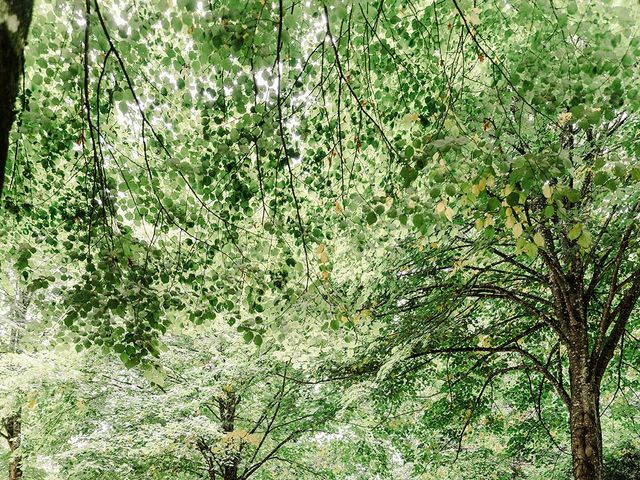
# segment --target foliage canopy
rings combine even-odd
[[[217,346],[231,333],[252,349],[229,342],[236,383],[247,385],[254,423],[276,402],[276,414],[289,428],[272,436],[265,455],[283,439],[294,442],[282,463],[297,464],[297,452],[312,453],[313,438],[303,436],[342,415],[369,420],[410,406],[415,425],[376,423],[376,439],[359,433],[366,458],[378,458],[381,447],[403,458],[401,467],[426,478],[458,457],[470,477],[492,468],[481,460],[489,440],[500,446],[492,455],[518,459],[496,475],[549,475],[549,445],[571,454],[574,479],[602,479],[607,448],[612,424],[637,417],[637,394],[639,266],[637,225],[640,206],[638,154],[638,7],[624,2],[547,1],[473,2],[469,0],[305,1],[166,0],[139,2],[87,1],[37,3],[26,47],[13,51],[24,67],[14,121],[0,127],[6,134],[13,123],[2,201],[3,272],[7,280],[12,355],[21,355],[26,311],[33,307],[36,329],[60,347],[69,344],[82,356],[116,355],[155,387],[141,394],[135,388],[95,415],[119,424],[113,436],[128,436],[132,424],[162,423],[162,428],[200,432],[192,443],[204,453],[193,466],[193,449],[178,457],[181,467],[227,479],[245,478],[260,461],[261,440],[233,443],[256,453],[249,459],[231,451],[219,465],[213,445],[237,430],[222,418],[239,398],[222,383],[225,367],[189,383],[195,353],[217,359],[210,346],[194,346],[193,328],[209,328]],[[154,433],[127,451],[137,468],[147,471],[163,451]],[[12,2],[0,2],[0,32],[31,22],[31,12],[17,12]],[[180,378],[166,384],[165,371],[177,355],[171,337],[178,336]],[[291,399],[271,376],[290,378],[301,386]],[[123,397],[137,403],[143,416],[132,419],[122,409]],[[219,418],[196,423],[214,396]],[[390,476],[397,466],[388,454],[375,474]],[[477,423],[481,429],[477,450],[463,446]],[[100,469],[116,470],[120,458],[115,452]],[[315,412],[297,430],[299,408]],[[540,472],[521,470],[532,458],[539,458]],[[514,412],[523,425],[513,425],[500,410]],[[104,443],[98,428],[87,451]],[[242,430],[254,436],[249,415]],[[17,321],[15,305],[27,297]],[[201,390],[216,390],[213,397],[203,399]],[[150,408],[156,401],[166,407],[162,413]],[[15,404],[3,418],[17,418]],[[432,443],[423,432],[437,432]]]

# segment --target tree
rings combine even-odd
[[[23,68],[23,52],[31,21],[33,6],[33,0],[3,0],[0,4],[0,147],[0,195],[1,197],[4,184],[5,172],[9,150],[9,138],[15,115],[14,106],[19,89],[19,82]]]
[[[386,345],[412,345],[405,359],[420,362],[437,355],[472,354],[468,362],[488,374],[479,391],[481,397],[496,376],[519,370],[539,376],[553,388],[568,412],[575,479],[601,479],[603,447],[600,422],[600,391],[608,367],[622,341],[640,295],[640,270],[636,232],[640,202],[634,133],[637,127],[635,74],[630,68],[638,51],[638,39],[623,36],[630,18],[571,2],[566,13],[560,14],[553,5],[524,6],[494,16],[486,10],[464,8],[454,1],[450,12],[433,4],[433,13],[459,41],[439,50],[440,61],[450,73],[446,93],[435,100],[434,113],[421,121],[422,109],[415,107],[415,123],[403,137],[407,145],[400,174],[406,183],[399,202],[373,211],[369,223],[384,222],[380,215],[387,211],[389,226],[410,224],[414,231],[394,250],[401,252],[369,299],[379,317],[388,319]],[[614,43],[606,42],[593,19],[604,18],[616,33]],[[535,24],[527,40],[511,28],[526,17]]]
[[[45,455],[52,447],[62,445],[68,437],[58,423],[62,420],[70,421],[69,402],[74,406],[73,392],[77,392],[79,372],[76,363],[77,358],[67,351],[57,352],[53,349],[55,332],[60,326],[53,322],[41,319],[44,308],[40,312],[41,291],[37,294],[25,287],[24,278],[18,275],[13,268],[4,267],[0,277],[0,311],[2,315],[0,327],[0,435],[6,442],[8,449],[7,466],[10,480],[33,477],[38,470],[33,465],[34,450]],[[48,301],[54,299],[50,295]]]
[[[314,466],[306,463],[304,442],[329,426],[338,408],[337,392],[295,382],[300,375],[289,363],[274,360],[269,352],[256,352],[254,346],[245,344],[227,329],[215,328],[215,338],[210,330],[165,336],[168,348],[157,367],[143,369],[144,378],[137,371],[129,371],[116,364],[107,369],[103,359],[88,368],[105,379],[98,388],[105,394],[85,406],[93,412],[87,417],[88,425],[72,440],[73,448],[57,455],[65,474],[77,478],[141,478],[146,475],[156,478],[239,480],[251,478],[273,478],[267,473],[283,465],[303,479],[314,474]]]
[[[12,227],[6,236],[23,275],[36,289],[48,285],[30,260],[34,250],[60,256],[64,322],[79,349],[101,348],[118,353],[127,366],[150,365],[160,353],[160,338],[183,311],[195,325],[218,318],[237,326],[249,342],[275,344],[295,330],[287,324],[321,316],[316,334],[338,329],[350,340],[363,333],[372,319],[385,319],[388,335],[371,363],[377,368],[388,350],[407,344],[409,362],[437,355],[481,353],[499,365],[489,376],[519,372],[539,375],[569,411],[575,478],[600,478],[603,454],[598,413],[601,383],[632,316],[640,288],[635,233],[638,205],[636,145],[639,40],[630,33],[638,8],[575,2],[524,1],[480,7],[470,1],[306,2],[223,1],[216,5],[182,0],[173,8],[147,2],[130,5],[123,19],[117,2],[85,2],[60,9],[43,2],[33,29],[47,39],[26,52],[25,88],[15,144],[11,194],[3,211]]]
[[[8,279],[2,271],[3,288],[2,297],[4,301],[7,321],[3,328],[4,332],[3,339],[8,351],[3,353],[15,354],[19,351],[23,332],[28,323],[27,314],[32,296],[21,288],[20,278],[15,275],[9,275]],[[21,402],[14,402],[4,406],[1,421],[0,435],[6,440],[10,451],[9,474],[9,480],[18,480],[23,477],[22,458],[20,446],[22,433]],[[19,387],[15,391],[7,392],[9,398],[20,396]]]

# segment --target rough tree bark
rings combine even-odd
[[[20,77],[23,67],[23,52],[27,37],[32,15],[33,5],[33,0],[0,0],[0,200],[2,195],[9,148],[9,136],[15,117],[15,101],[18,94]]]
[[[563,272],[558,268],[559,262],[547,253],[545,257],[549,270],[555,305],[556,324],[568,353],[570,394],[569,409],[573,474],[575,480],[601,480],[603,472],[603,446],[600,416],[600,387],[607,368],[624,334],[627,323],[640,297],[640,270],[631,270],[623,280],[621,264],[628,255],[628,249],[637,224],[632,221],[625,231],[617,248],[616,257],[607,263],[607,254],[597,260],[594,272],[588,283],[585,274],[587,269],[579,253],[574,253],[568,248],[564,249],[566,258],[571,258],[568,268]],[[606,265],[611,265],[611,276],[606,280],[608,293],[603,300],[600,315],[593,317],[593,296],[597,286],[604,282],[601,274]],[[640,201],[631,210],[637,212],[640,207]]]
[[[570,423],[571,444],[574,476],[575,480],[598,480],[602,479],[603,458],[602,437],[599,408],[600,393],[598,383],[589,368],[588,361],[585,348],[582,352],[571,352],[569,369],[571,392]]]
[[[222,424],[222,428],[225,433],[229,433],[234,431],[235,427],[236,408],[239,402],[239,399],[235,393],[230,389],[225,392],[224,397],[218,399],[219,413]],[[234,456],[229,459],[229,463],[223,466],[222,473],[223,480],[238,480],[239,457]]]
[[[6,437],[8,442],[11,455],[11,459],[9,465],[9,480],[19,480],[23,478],[22,464],[20,455],[16,452],[20,445],[21,419],[19,414],[15,414],[3,420],[4,426],[7,433]]]
[[[629,274],[625,280],[619,282],[619,267],[621,260],[617,261],[609,288],[609,297],[602,312],[595,340],[589,333],[588,310],[589,296],[585,294],[583,273],[576,275],[568,274],[566,283],[560,288],[566,292],[569,300],[564,302],[563,312],[566,319],[564,323],[566,327],[571,399],[569,409],[573,472],[575,480],[601,480],[603,471],[603,447],[600,417],[600,385],[617,346],[623,337],[626,326],[640,296],[640,270]],[[619,248],[618,259],[622,259],[635,226],[631,224],[628,228]],[[613,307],[614,297],[620,298],[619,302]],[[622,290],[621,285],[629,285],[626,289]]]

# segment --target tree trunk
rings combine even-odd
[[[224,475],[223,480],[238,480],[238,468],[235,464],[230,466],[226,466],[224,470]]]
[[[8,155],[10,131],[15,117],[14,107],[19,88],[19,81],[23,66],[23,51],[32,15],[33,0],[0,0],[0,199],[1,197],[4,183],[5,171]]]
[[[235,422],[236,408],[240,400],[230,387],[225,392],[223,397],[219,399],[219,406],[220,418],[222,422],[222,427],[224,432],[227,433],[233,432],[235,428]],[[223,466],[222,473],[223,480],[238,480],[239,455],[235,454],[226,459],[227,464]]]
[[[575,480],[601,480],[603,463],[602,438],[599,409],[599,399],[600,395],[598,382],[591,377],[587,359],[586,355],[570,355],[571,394],[570,424],[573,470]]]
[[[20,480],[23,476],[21,460],[21,456],[17,451],[20,445],[21,421],[20,415],[16,414],[4,420],[4,426],[6,430],[9,447],[11,456],[9,466],[9,480]]]

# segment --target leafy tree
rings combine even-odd
[[[6,462],[10,480],[24,478],[38,478],[38,469],[33,467],[34,452],[47,453],[55,445],[59,445],[69,436],[60,420],[70,421],[69,406],[75,404],[75,398],[80,388],[77,359],[66,351],[56,352],[51,339],[61,327],[54,322],[43,320],[39,306],[42,300],[41,293],[26,288],[24,280],[13,268],[5,268],[0,277],[0,369],[0,433],[8,448]]]
[[[327,464],[316,457],[316,434],[336,428],[330,424],[340,407],[337,388],[305,382],[290,361],[276,360],[271,352],[257,352],[254,344],[248,345],[227,325],[176,330],[163,338],[163,357],[154,365],[147,363],[138,370],[126,369],[120,360],[106,358],[86,349],[79,354],[69,344],[41,341],[52,333],[43,326],[33,303],[29,309],[19,310],[28,322],[7,322],[6,337],[13,351],[0,354],[1,392],[0,416],[9,427],[1,432],[13,447],[7,460],[13,478],[78,478],[223,478],[273,478],[282,472],[302,478],[331,478],[341,465]],[[22,329],[16,344],[15,325]],[[344,466],[353,466],[345,457]],[[11,431],[17,423],[21,431]],[[8,283],[5,287],[14,296]]]
[[[381,130],[393,132],[396,143],[405,142],[400,175],[405,180],[405,190],[394,189],[400,200],[367,214],[367,223],[384,222],[387,229],[409,224],[414,231],[393,247],[397,254],[368,301],[387,322],[382,343],[373,351],[374,360],[395,347],[396,361],[406,360],[416,369],[435,356],[451,356],[458,366],[486,374],[473,401],[476,407],[497,376],[523,371],[549,385],[568,412],[575,479],[602,478],[601,393],[603,379],[630,322],[640,294],[640,269],[637,261],[638,171],[636,164],[636,72],[632,69],[638,49],[638,39],[624,35],[637,11],[614,11],[571,2],[566,12],[559,13],[553,4],[523,4],[494,12],[453,4],[451,9],[434,4],[415,29],[425,31],[430,22],[459,37],[458,42],[424,39],[427,44],[440,46],[438,56],[449,76],[433,114],[421,123],[421,95],[411,95],[412,102],[381,121]],[[413,114],[415,123],[403,133],[391,129],[400,113]],[[611,43],[596,19],[604,20],[615,33]],[[416,16],[394,20],[397,30]],[[534,27],[514,30],[526,19]],[[387,86],[399,95],[403,84]],[[461,388],[462,399],[470,393]],[[380,218],[385,211],[390,220]]]
[[[258,347],[300,337],[308,351],[328,352],[328,332],[337,330],[349,344],[376,332],[383,334],[354,369],[393,372],[395,366],[419,370],[435,356],[449,356],[463,380],[450,389],[453,405],[473,403],[461,422],[463,434],[482,404],[483,396],[503,374],[506,396],[510,377],[539,387],[537,405],[558,421],[567,410],[575,479],[601,479],[603,459],[600,402],[611,360],[629,358],[629,332],[640,290],[636,229],[639,202],[636,154],[639,41],[632,32],[638,8],[613,1],[607,3],[530,1],[477,5],[472,1],[278,2],[249,1],[133,3],[95,0],[61,5],[41,2],[31,32],[43,41],[26,46],[22,106],[14,133],[9,190],[1,210],[9,228],[2,232],[11,258],[32,290],[46,289],[53,282],[65,301],[50,308],[63,317],[66,335],[79,349],[115,351],[127,367],[151,368],[168,328],[186,317],[196,325],[221,318]],[[39,271],[35,258],[56,257],[61,269],[54,280]]]

